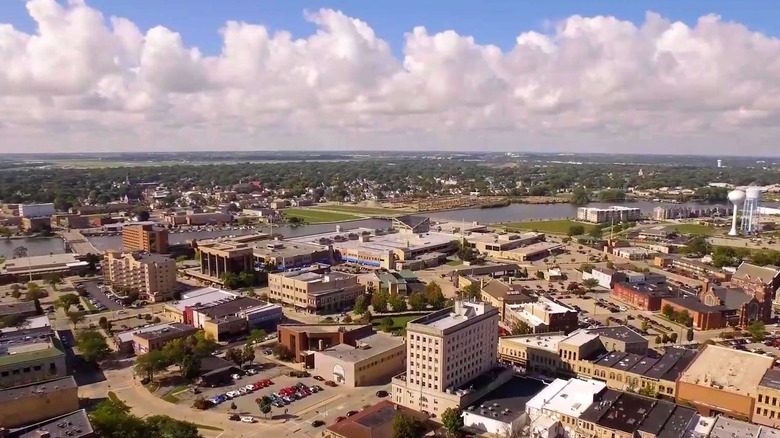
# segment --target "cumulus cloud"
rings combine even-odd
[[[399,55],[363,21],[333,10],[304,11],[302,18],[316,25],[316,32],[298,40],[286,31],[273,32],[261,25],[230,20],[218,31],[223,43],[219,53],[208,54],[187,45],[176,31],[161,24],[144,32],[125,17],[107,17],[83,1],[29,0],[26,7],[37,28],[30,35],[9,24],[0,24],[0,152],[168,149],[308,149],[341,148],[386,149],[545,150],[691,153],[736,151],[758,154],[775,154],[780,149],[772,143],[780,118],[780,41],[710,14],[689,25],[650,12],[638,25],[613,17],[571,16],[541,31],[518,31],[514,46],[505,50],[451,30],[433,34],[420,25],[406,33]]]

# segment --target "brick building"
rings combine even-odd
[[[611,298],[615,300],[626,304],[634,308],[642,310],[657,311],[662,308],[662,299],[674,297],[678,294],[667,285],[663,284],[633,283],[623,282],[614,285],[610,294]]]

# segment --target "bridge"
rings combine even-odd
[[[99,255],[101,255],[103,252],[99,250],[91,243],[77,230],[63,231],[61,235],[65,243],[66,247],[70,248],[72,252],[76,253],[77,255],[84,256],[89,253]]]

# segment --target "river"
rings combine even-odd
[[[534,220],[572,218],[576,216],[577,207],[569,204],[511,204],[505,207],[479,209],[477,208],[437,212],[424,214],[436,220],[444,220],[488,223],[511,222]],[[281,234],[286,237],[293,237],[330,231],[334,230],[338,224],[344,229],[361,228],[385,228],[389,226],[390,221],[377,219],[366,219],[335,224],[316,224],[293,227],[286,225],[275,226],[272,232]],[[26,246],[29,256],[46,255],[53,253],[63,253],[64,249],[61,238],[47,238],[0,240],[0,255],[11,259],[15,246]],[[185,243],[194,239],[198,240],[230,235],[247,235],[256,231],[269,232],[270,228],[266,226],[255,230],[230,230],[171,233],[168,240],[172,244]],[[99,250],[121,249],[121,236],[96,236],[88,238]],[[647,202],[631,202],[622,205],[640,208],[643,213],[651,213],[656,206],[670,206],[675,204]],[[724,207],[724,204],[684,204],[690,207],[699,208],[708,208],[716,206]],[[609,207],[615,203],[590,203],[589,207]],[[776,204],[767,203],[762,205],[776,208]]]

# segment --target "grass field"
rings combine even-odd
[[[541,220],[539,221],[531,221],[510,223],[499,225],[509,230],[535,230],[539,232],[553,234],[567,234],[570,226],[575,225],[579,225],[583,226],[586,233],[594,227],[593,225],[569,220]]]
[[[314,223],[333,222],[350,220],[361,219],[361,217],[346,213],[329,212],[325,211],[319,211],[315,209],[293,208],[283,210],[283,213],[286,218],[297,217],[307,223]]]
[[[704,225],[694,224],[674,224],[669,227],[675,229],[678,233],[682,234],[701,235],[710,235],[715,234],[718,230],[717,228]]]
[[[393,325],[387,331],[392,333],[396,333],[400,332],[405,329],[408,322],[412,320],[420,318],[423,315],[406,315],[404,316],[389,316],[393,321]],[[371,324],[378,328],[385,329],[382,325],[382,322],[386,317],[379,315],[375,315]]]
[[[351,205],[322,205],[313,208],[317,209],[357,214],[370,215],[389,216],[403,214],[404,212],[388,208],[366,207]]]

